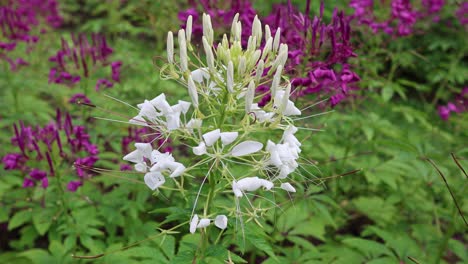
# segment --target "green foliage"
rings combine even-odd
[[[466,227],[443,181],[426,159],[432,159],[444,174],[463,212],[467,218],[466,178],[449,154],[454,153],[463,168],[468,171],[468,118],[466,114],[453,116],[448,122],[440,121],[434,105],[451,99],[451,95],[467,82],[466,39],[458,28],[444,26],[453,10],[449,9],[440,23],[431,25],[424,34],[394,40],[382,35],[364,36],[355,44],[362,46],[354,63],[360,66],[361,87],[365,87],[361,98],[318,118],[306,119],[302,127],[321,128],[323,132],[300,131],[307,139],[302,142],[305,169],[300,168],[304,179],[289,201],[260,216],[242,219],[242,232],[240,219],[231,221],[223,233],[213,227],[206,229],[213,244],[208,245],[203,256],[199,255],[203,234],[188,234],[187,218],[195,197],[172,196],[164,189],[152,196],[136,174],[120,172],[105,172],[90,179],[75,193],[66,192],[58,177],[52,177],[48,190],[21,188],[24,176],[17,172],[0,169],[0,263],[225,263],[229,261],[236,263],[410,263],[407,257],[413,257],[421,263],[467,263],[468,257],[466,250]],[[164,90],[170,100],[187,94],[176,82],[162,82],[155,64],[160,65],[156,57],[165,53],[163,37],[166,31],[177,27],[176,15],[181,3],[166,1],[115,1],[65,1],[65,14],[72,31],[102,31],[112,34],[115,58],[123,61],[122,82],[104,93],[134,105]],[[98,109],[87,109],[67,102],[74,93],[83,92],[98,106],[129,117],[134,115],[130,108],[94,91],[93,80],[80,87],[70,88],[46,83],[50,65],[47,59],[58,49],[60,32],[49,32],[29,55],[30,65],[17,72],[9,72],[4,61],[0,61],[0,103],[3,107],[0,122],[0,157],[13,150],[10,140],[13,135],[12,124],[22,120],[27,124],[43,125],[52,120],[56,107],[71,112],[78,122],[86,125],[93,139],[102,149],[97,167],[117,171],[122,155],[120,140],[127,132],[127,125],[93,119],[89,117],[110,117],[109,113]],[[61,164],[63,178],[71,179],[72,164]],[[271,7],[268,2],[257,1],[255,5],[266,12]],[[100,258],[76,259],[70,256],[95,255],[106,253]],[[156,38],[157,42],[136,37],[142,34]],[[306,115],[324,111],[318,107],[307,111]],[[307,105],[309,98],[299,98],[297,104]],[[232,201],[217,201],[217,206],[231,205]],[[337,176],[359,168],[359,173]],[[267,198],[276,201],[282,198],[275,194]]]

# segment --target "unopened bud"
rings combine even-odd
[[[178,38],[180,53],[180,65],[182,72],[184,72],[188,70],[188,63],[187,50],[186,43],[185,32],[182,28],[178,33]]]
[[[174,51],[173,34],[172,32],[168,32],[167,41],[167,54],[168,62],[171,64],[173,64],[174,60],[173,57]]]

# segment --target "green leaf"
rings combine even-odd
[[[357,249],[363,253],[368,257],[378,257],[383,255],[387,256],[391,256],[393,255],[391,251],[385,246],[375,241],[365,239],[357,238],[350,238],[342,240],[343,243],[353,248]]]
[[[46,209],[35,210],[32,216],[33,224],[37,231],[40,235],[44,235],[49,229],[52,223],[55,212],[49,208],[44,208]]]
[[[13,216],[10,220],[8,226],[8,230],[11,230],[22,225],[27,222],[31,220],[32,216],[32,210],[26,209],[27,210],[20,211]]]

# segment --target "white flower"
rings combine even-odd
[[[296,115],[300,115],[301,111],[295,106],[293,102],[288,99],[290,94],[286,94],[286,92],[282,90],[281,91],[277,91],[277,92],[274,98],[274,104],[278,109],[282,110],[281,113],[286,116]]]
[[[263,187],[267,190],[271,190],[272,186],[273,188],[273,183],[270,181],[256,177],[247,177],[237,181],[233,181],[232,185],[232,189],[236,197],[242,197],[244,191],[255,191],[261,187]]]
[[[190,226],[189,230],[191,234],[195,233],[196,229],[198,224],[199,218],[197,214],[195,214],[190,222]]]
[[[154,190],[164,184],[165,180],[164,176],[159,172],[157,171],[153,171],[155,172],[149,172],[145,174],[144,179],[145,184],[152,190]]]
[[[221,229],[225,229],[227,226],[228,219],[227,218],[225,215],[218,215],[215,219],[214,223],[216,227],[217,227]]]
[[[257,152],[263,148],[263,144],[257,141],[245,141],[240,143],[233,148],[231,152],[231,155],[235,157],[243,156],[251,154]]]

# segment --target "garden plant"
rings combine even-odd
[[[452,0],[362,0],[340,1],[284,0],[176,0],[172,1],[108,0],[5,0],[0,2],[0,161],[0,263],[436,263],[467,263],[468,229],[468,44],[468,2]]]

